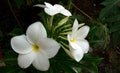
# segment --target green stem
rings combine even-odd
[[[53,22],[54,16],[51,16],[50,21],[50,23],[49,28],[51,33],[51,37],[53,37]]]
[[[68,5],[68,9],[70,10],[71,9],[71,5],[72,3],[71,1]]]
[[[54,16],[51,16],[50,21],[50,28],[52,28],[52,25]]]

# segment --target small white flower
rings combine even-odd
[[[24,35],[16,36],[11,39],[11,45],[13,49],[15,52],[19,53],[18,59],[18,63],[21,68],[26,68],[28,67],[32,64],[35,68],[39,70],[44,71],[48,70],[50,65],[49,62],[49,58],[50,58],[54,57],[57,53],[60,47],[58,43],[55,40],[48,38],[47,37],[46,31],[42,23],[40,22],[36,22],[32,24],[28,27],[28,28],[26,32],[26,36]]]
[[[52,16],[56,14],[60,13],[66,16],[71,16],[72,14],[66,9],[61,5],[58,4],[52,5],[49,3],[45,2],[45,5],[40,5],[42,4],[33,5],[36,6],[44,8],[44,10],[47,14]]]
[[[89,27],[88,26],[84,26],[79,29],[78,28],[78,23],[77,19],[75,19],[72,29],[72,34],[69,34],[67,35],[69,43],[69,48],[72,55],[74,59],[78,62],[83,58],[84,53],[87,53],[89,49],[89,44],[87,40],[85,40],[86,37],[89,31]]]

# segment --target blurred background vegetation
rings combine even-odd
[[[88,61],[85,68],[86,68],[91,71],[82,71],[82,73],[107,73],[120,73],[120,27],[120,0],[1,0],[0,3],[0,73],[31,73],[35,71],[33,70],[35,69],[31,70],[31,67],[26,70],[21,70],[17,65],[13,65],[13,64],[17,64],[16,62],[17,54],[12,51],[14,50],[11,50],[10,43],[10,38],[16,35],[23,34],[26,30],[27,27],[32,23],[36,21],[41,21],[42,19],[42,17],[40,17],[40,11],[41,13],[43,9],[41,8],[33,7],[33,5],[38,4],[44,4],[44,2],[48,2],[52,4],[58,4],[58,3],[62,5],[66,8],[70,10],[73,15],[73,17],[78,19],[79,23],[81,23],[85,22],[86,24],[87,25],[91,27],[91,29],[87,38],[90,43],[91,48],[89,53],[93,58],[83,58],[83,61]],[[39,72],[42,73],[75,73],[70,70],[69,66],[65,66],[70,63],[71,64],[74,62],[72,61],[66,61],[62,62],[62,60],[59,60],[61,58],[57,58],[60,62],[61,64],[60,66],[62,67],[56,67],[55,64],[52,65],[53,68],[59,68],[55,70],[53,72],[51,68],[49,72]],[[56,72],[58,71],[56,70],[62,70],[60,69],[64,67],[66,69],[61,69],[65,71]],[[56,63],[54,61],[54,60],[51,60],[52,63]],[[97,63],[94,67],[94,65],[92,62]],[[66,65],[62,65],[62,63],[66,63]],[[57,57],[65,56],[64,54],[60,56]],[[95,57],[97,58],[94,59],[94,56]],[[96,69],[96,66],[97,67],[99,68]],[[76,63],[75,63],[73,64],[78,64]],[[38,72],[37,72],[35,73],[40,73]],[[91,68],[92,67],[93,67],[95,68]],[[102,57],[102,61],[101,59]],[[81,73],[81,69],[80,72]]]

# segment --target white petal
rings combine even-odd
[[[71,47],[74,49],[81,49],[81,47],[76,43],[72,43],[70,42]]]
[[[76,41],[76,43],[80,46],[84,53],[87,53],[89,50],[89,44],[87,40],[79,40],[81,41]]]
[[[45,29],[42,23],[40,22],[36,22],[32,24],[28,27],[26,34],[27,34],[28,41],[29,40],[34,43],[37,43],[40,39],[48,37],[47,36],[47,34]]]
[[[49,62],[48,58],[44,51],[41,50],[37,55],[36,59],[34,60],[32,64],[33,64],[33,65],[37,70],[44,71],[48,70],[50,65]]]
[[[54,7],[49,3],[46,2],[44,3],[46,7],[50,8]]]
[[[75,49],[80,49],[81,48],[76,42],[72,42],[70,41],[72,37],[70,36],[72,35],[68,35],[67,37],[69,42],[69,46],[70,44],[72,48]],[[75,41],[76,41],[76,40],[75,39]]]
[[[52,16],[58,13],[59,13],[59,11],[53,7],[54,8],[45,8],[44,10],[47,14]]]
[[[60,11],[64,9],[65,9],[62,5],[56,4],[53,6]]]
[[[84,54],[81,48],[77,49],[74,49],[70,46],[69,46],[71,53],[76,61],[78,62],[82,59]]]
[[[53,6],[49,3],[45,2],[46,8],[44,10],[47,14],[52,16],[60,12]]]
[[[58,10],[58,12],[66,16],[71,16],[72,14],[66,9],[61,5],[57,4],[56,4],[53,6],[57,9],[55,10]]]
[[[16,36],[11,39],[11,45],[14,51],[20,54],[25,54],[30,52],[31,50],[32,52],[32,47],[28,42],[26,39],[26,36],[24,35],[20,35],[22,36]]]
[[[45,8],[46,6],[41,4],[37,4],[35,5],[34,6],[34,7],[38,7]]]
[[[76,34],[77,34],[77,38],[79,39],[83,39],[86,38],[86,37],[88,33],[90,28],[88,27],[90,26],[84,26],[82,27],[78,30]]]
[[[71,35],[68,34],[67,36],[67,40],[69,41],[70,44]]]
[[[36,56],[33,52],[31,52],[27,54],[20,54],[18,57],[18,64],[21,68],[25,68],[29,67],[32,63],[34,59]]]
[[[74,21],[74,23],[72,29],[72,35],[75,36],[74,33],[75,35],[78,29],[78,22],[76,18]]]
[[[51,58],[55,56],[59,50],[60,49],[60,45],[54,40],[49,38],[45,38],[47,39],[42,39],[39,44],[40,44],[43,49],[47,54],[49,58]]]
[[[71,12],[66,9],[63,9],[60,13],[64,15],[70,17],[68,16],[72,16],[72,14],[70,13]]]

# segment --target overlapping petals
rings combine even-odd
[[[30,52],[31,50],[32,52],[32,48],[30,47],[32,47],[28,42],[26,39],[26,36],[24,35],[20,35],[22,36],[16,36],[11,39],[11,43],[12,49],[16,52],[20,54],[26,54]]]
[[[27,38],[27,39],[31,41],[31,43],[37,43],[40,39],[47,38],[46,30],[45,29],[42,23],[40,22],[36,22],[32,24],[31,24],[27,30],[26,32]]]
[[[72,30],[72,34],[69,34],[67,35],[69,43],[69,46],[71,53],[76,61],[80,61],[82,58],[85,52],[86,53],[87,53],[89,49],[89,44],[87,40],[85,40],[86,37],[89,31],[89,27],[88,26],[84,26],[79,29],[78,28],[78,23],[77,19],[75,19]]]
[[[31,52],[27,54],[19,54],[18,59],[18,65],[22,68],[26,68],[30,66],[36,57],[35,53],[33,52]]]
[[[82,49],[75,49],[70,46],[69,47],[70,51],[72,55],[77,62],[79,62],[83,57],[84,51],[83,53]]]
[[[56,41],[52,39],[48,38],[44,39],[43,39],[37,44],[40,44],[43,49],[44,47],[44,49],[48,55],[49,58],[51,58],[55,56],[59,50],[59,46],[60,47]],[[49,45],[46,45],[47,44]]]
[[[36,59],[32,62],[34,63],[32,63],[35,68],[41,71],[45,71],[48,70],[49,66],[50,66],[48,56],[48,54],[42,49],[38,54],[37,52]]]
[[[47,38],[47,34],[45,29],[42,23],[40,22],[36,22],[32,24],[28,27],[28,28],[26,32],[26,36],[24,35],[16,36],[11,39],[11,45],[14,51],[18,53],[19,54],[18,59],[18,63],[21,68],[26,68],[30,66],[32,63],[34,67],[39,70],[44,71],[48,70],[50,65],[49,62],[49,58],[50,58],[54,57],[57,53],[60,47],[58,43],[54,40],[50,38]]]
[[[61,5],[58,4],[52,5],[49,3],[45,2],[45,5],[40,5],[42,4],[33,5],[36,6],[44,8],[44,10],[47,14],[52,16],[56,14],[60,13],[64,15],[69,17],[70,16],[72,15],[71,12],[66,9]]]

